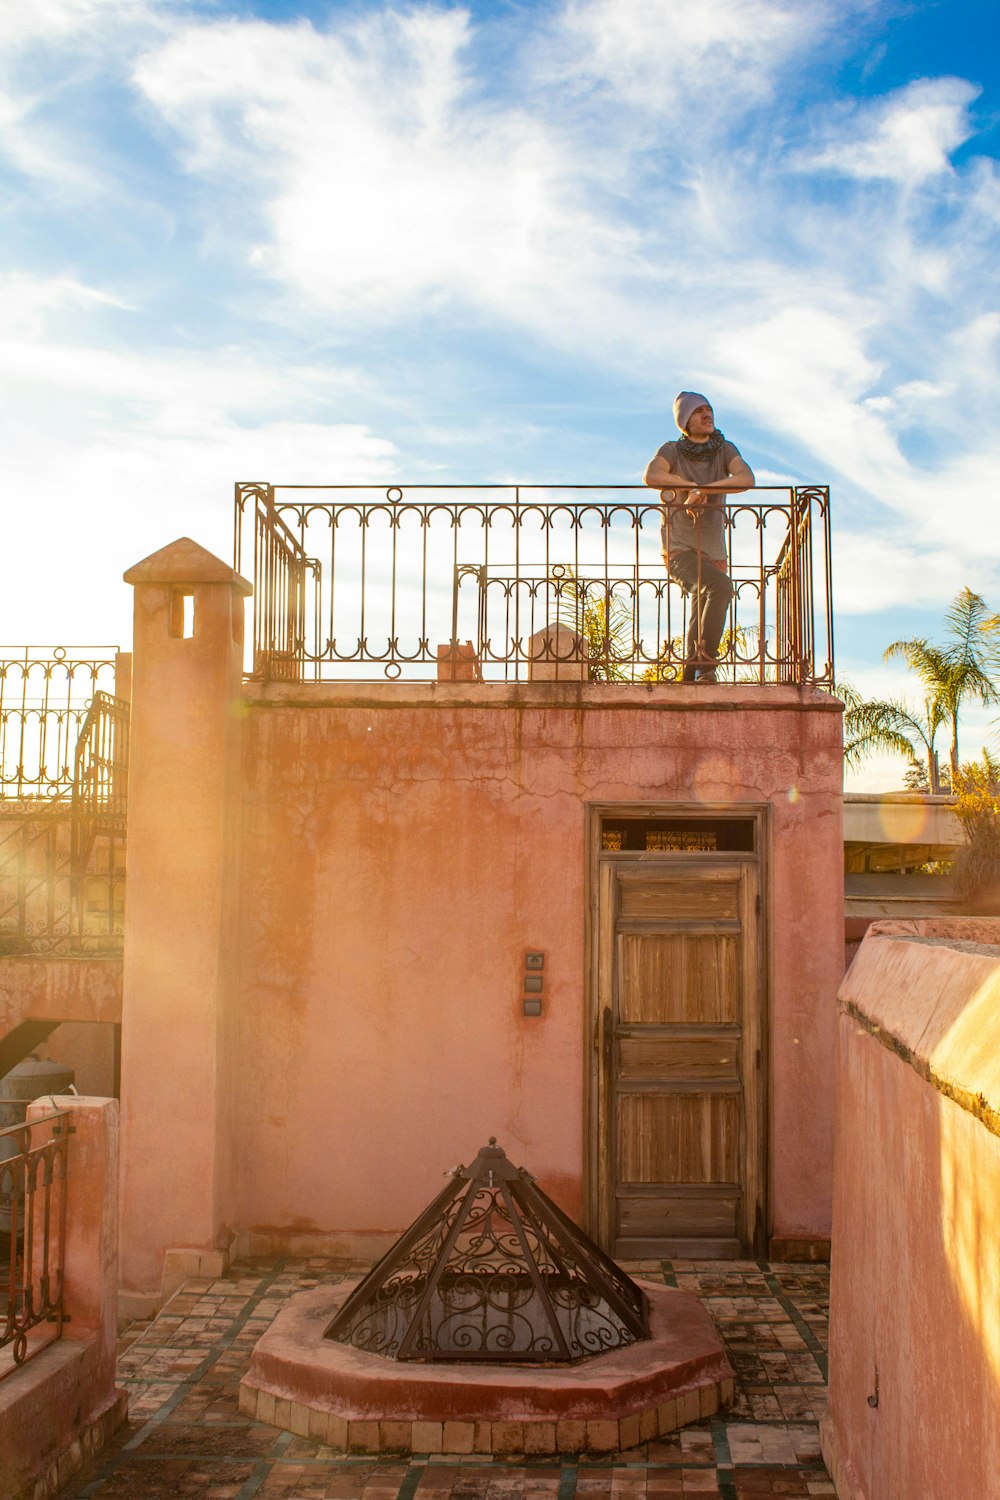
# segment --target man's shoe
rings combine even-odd
[[[695,665],[691,663],[686,663],[683,668],[681,679],[682,683],[694,683],[697,679],[697,669]]]
[[[717,682],[717,672],[715,666],[699,669],[696,680],[700,683],[711,683],[713,684]]]

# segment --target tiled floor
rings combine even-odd
[[[832,1496],[836,1493],[819,1456],[818,1423],[825,1397],[827,1267],[745,1262],[644,1262],[625,1269],[699,1293],[713,1313],[736,1373],[736,1405],[723,1416],[682,1430],[676,1436],[603,1459],[568,1456],[548,1462],[484,1457],[345,1458],[312,1441],[247,1420],[238,1409],[238,1384],[254,1344],[289,1294],[359,1269],[321,1261],[239,1265],[223,1280],[189,1282],[154,1322],[123,1339],[118,1378],[130,1391],[130,1422],[110,1446],[62,1492],[58,1500],[142,1500],[146,1497],[210,1500],[498,1500],[682,1500],[753,1500],[765,1496]]]

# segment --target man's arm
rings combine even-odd
[[[708,483],[699,487],[701,490],[719,493],[739,493],[755,487],[755,478],[752,471],[740,455],[736,455],[730,462],[728,476],[724,479]]]
[[[658,489],[666,488],[687,490],[697,488],[696,482],[685,478],[671,471],[666,459],[658,452],[648,464],[643,477],[643,484]]]
[[[658,453],[649,463],[643,477],[643,484],[658,489],[672,489],[686,491],[685,508],[692,508],[705,503],[709,493],[741,493],[755,486],[755,479],[752,471],[739,454],[735,455],[730,462],[728,476],[724,479],[701,485],[672,472],[665,458]]]

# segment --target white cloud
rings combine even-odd
[[[21,382],[49,409],[57,441],[82,445],[81,473],[114,466],[116,442],[130,455],[114,493],[141,486],[139,461],[169,470],[172,440],[187,472],[238,462],[256,434],[271,434],[275,459],[312,479],[322,473],[324,409],[336,414],[342,464],[381,475],[390,460],[356,393],[380,385],[388,407],[401,369],[423,432],[422,463],[457,480],[470,452],[453,444],[433,356],[435,343],[465,338],[465,430],[483,431],[475,467],[523,478],[523,445],[483,414],[475,342],[480,330],[516,345],[557,383],[584,377],[620,410],[692,383],[714,394],[724,426],[746,447],[745,430],[767,436],[769,463],[835,486],[886,535],[894,515],[908,551],[898,558],[887,540],[834,557],[845,609],[861,608],[868,581],[904,598],[949,598],[969,565],[993,565],[1000,554],[989,476],[1000,460],[991,414],[1000,391],[991,279],[1000,200],[993,164],[950,165],[955,148],[969,137],[975,88],[959,79],[926,79],[880,99],[838,109],[831,78],[848,28],[880,8],[861,0],[641,0],[574,0],[473,19],[455,7],[328,7],[315,25],[218,16],[215,8],[107,0],[50,0],[39,8],[31,47],[55,60],[12,93],[14,148],[26,172],[82,171],[88,132],[62,107],[61,74],[133,81],[137,113],[188,173],[148,182],[184,253],[155,271],[177,302],[173,328],[151,335],[148,308],[103,339],[87,320],[142,300],[140,272],[121,296],[109,275],[96,290],[73,261],[76,240],[63,224],[64,276],[18,289],[5,359],[18,413]],[[191,285],[208,258],[232,272],[231,314],[210,358],[201,358]],[[323,351],[286,360],[268,350],[266,322],[286,343]],[[117,248],[128,205],[113,185],[115,223],[102,231]],[[329,371],[326,352],[334,342],[350,350],[350,370]],[[71,466],[51,480],[54,493],[70,480]],[[810,183],[787,169],[809,163]],[[845,177],[879,184],[859,193]]]
[[[137,48],[164,34],[170,24],[171,0],[31,0],[21,4],[10,2],[4,10],[0,34],[0,164],[4,159],[26,180],[46,194],[89,206],[99,195],[110,196],[115,190],[114,176],[93,119],[73,120],[72,96],[110,82],[117,85]]]
[[[811,305],[791,305],[765,318],[716,335],[712,343],[712,385],[768,427],[810,453],[822,474],[834,474],[870,491],[876,484],[898,483],[908,470],[898,448],[880,415],[865,410],[860,399],[880,375],[880,366],[866,353],[863,332],[866,309],[845,302],[839,312]]]
[[[10,50],[41,42],[62,41],[98,24],[113,10],[118,17],[146,7],[128,2],[109,4],[107,0],[32,0],[32,4],[12,4],[5,8],[3,31],[4,50]]]
[[[189,535],[229,562],[232,557],[234,481],[334,482],[383,483],[396,475],[393,445],[360,425],[273,421],[249,428],[224,417],[148,430],[110,418],[88,433],[82,420],[68,434],[39,422],[5,453],[5,483],[10,493],[32,496],[31,508],[11,510],[5,521],[5,547],[20,565],[8,569],[0,618],[0,638],[75,641],[82,635],[126,644],[131,637],[131,596],[119,579],[127,567],[180,535]]]
[[[798,159],[803,170],[827,170],[850,177],[893,180],[907,186],[917,186],[928,179],[951,171],[951,154],[974,133],[968,111],[982,89],[960,78],[919,79],[873,103],[858,106],[852,116],[842,121],[821,148]]]
[[[4,341],[22,335],[37,337],[54,321],[53,314],[65,325],[67,314],[96,305],[130,311],[130,305],[114,294],[82,283],[71,275],[59,275],[46,278],[22,270],[0,276],[0,324]]]
[[[639,364],[706,371],[739,410],[793,435],[820,463],[872,490],[896,489],[907,475],[897,436],[907,421],[902,401],[880,405],[881,334],[917,289],[947,289],[954,262],[949,248],[923,243],[887,209],[860,222],[839,223],[836,208],[809,211],[787,201],[787,181],[777,167],[750,177],[742,153],[764,149],[738,134],[752,102],[862,4],[802,8],[769,0],[713,0],[694,9],[678,0],[575,0],[548,15],[521,52],[528,74],[548,80],[531,103],[483,94],[469,16],[457,10],[377,11],[318,32],[308,24],[277,27],[256,21],[185,25],[136,66],[136,83],[183,143],[188,170],[223,184],[239,182],[255,211],[243,249],[254,266],[345,327],[466,316],[519,327],[532,339],[634,372]],[[946,80],[917,86],[872,107],[875,132],[906,142],[911,116],[945,139],[972,87]],[[734,137],[731,154],[708,149],[686,91],[705,70],[713,75],[712,105]],[[680,174],[650,170],[639,115]],[[585,110],[572,108],[581,73],[609,97]],[[667,145],[662,114],[673,97],[682,129]],[[826,151],[854,151],[853,120]]]
[[[462,60],[470,35],[465,12],[430,10],[383,13],[354,22],[341,33],[318,34],[307,25],[281,29],[258,23],[188,27],[137,65],[136,79],[146,96],[184,140],[189,169],[229,177],[246,174],[261,188],[267,236],[250,251],[253,265],[285,281],[316,304],[349,318],[389,319],[419,304],[425,312],[454,303],[516,315],[548,298],[561,306],[565,276],[576,286],[615,257],[628,257],[637,238],[630,227],[596,217],[581,206],[576,194],[580,164],[537,117],[480,101]]]
[[[121,311],[121,302],[110,293],[63,278],[49,280],[22,275],[0,281],[0,377],[5,393],[2,415],[5,493],[18,499],[5,515],[5,547],[18,566],[8,568],[0,617],[0,636],[6,639],[79,639],[82,627],[86,635],[127,642],[130,634],[130,592],[117,582],[125,568],[180,534],[189,534],[226,559],[231,555],[234,480],[380,483],[397,476],[395,446],[363,424],[335,418],[357,378],[352,371],[271,362],[225,348],[209,355],[173,350],[137,353],[112,344],[107,320]],[[61,327],[69,314],[75,318],[73,338]]]
[[[834,8],[823,0],[813,0],[809,7],[778,0],[636,0],[569,0],[557,23],[555,42],[544,53],[548,77],[613,91],[630,112],[637,108],[658,115],[679,109],[697,135],[699,119],[712,114],[731,88],[738,86],[742,105],[769,94],[781,69],[806,40],[814,46],[833,18]]]
[[[888,393],[865,398],[861,404],[868,412],[883,413],[894,418],[899,426],[910,426],[919,421],[933,421],[953,393],[953,388],[946,385],[925,380],[911,380],[897,385]]]
[[[951,600],[968,580],[960,559],[950,552],[914,545],[913,538],[905,533],[865,532],[836,527],[834,533],[834,579],[838,615],[872,614],[893,610],[916,610],[939,607],[943,600]]]

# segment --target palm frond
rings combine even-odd
[[[646,683],[667,682],[678,682],[682,680],[684,657],[684,644],[681,636],[675,636],[662,644],[658,661],[646,668],[642,673],[639,680]]]
[[[956,695],[956,701],[972,697],[986,707],[1000,702],[1000,694],[987,666],[969,661],[956,670],[958,691]]]
[[[926,752],[933,753],[933,737],[936,726],[921,723],[904,703],[897,700],[862,700],[853,689],[848,689],[852,699],[844,714],[844,756],[847,767],[857,767],[868,755],[882,751],[901,754],[911,763],[919,759],[917,744],[921,744]]]
[[[960,663],[970,663],[981,667],[983,659],[982,643],[990,613],[982,596],[965,586],[956,597],[945,616],[946,623],[952,638],[951,644],[945,648],[945,653],[953,665]]]
[[[932,693],[938,693],[947,681],[949,673],[949,665],[943,651],[924,638],[911,638],[892,642],[883,653],[883,659],[887,662],[900,656],[911,669],[915,671]]]
[[[833,685],[832,692],[834,696],[840,698],[844,705],[845,712],[860,705],[864,701],[859,691],[848,679],[841,678]]]

